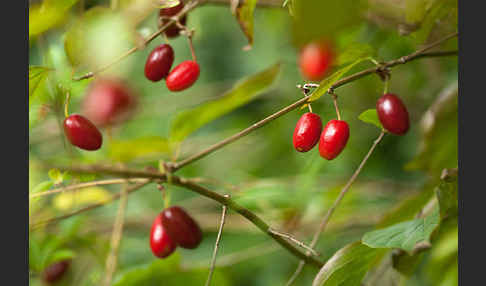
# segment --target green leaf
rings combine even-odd
[[[54,183],[51,181],[46,181],[39,183],[37,186],[32,189],[31,194],[32,194],[45,191],[49,189],[53,186]]]
[[[246,104],[254,99],[268,89],[275,80],[280,70],[280,64],[278,63],[263,71],[249,77],[238,83],[230,90],[218,99],[211,101],[189,110],[184,111],[177,115],[171,125],[170,134],[170,142],[181,142],[190,134],[211,121],[226,114],[239,107]]]
[[[29,8],[29,37],[38,35],[54,27],[63,22],[67,15],[68,15],[68,11],[72,6],[78,2],[78,0],[44,0],[41,4],[33,5]]]
[[[83,16],[76,21],[65,34],[64,47],[69,63],[75,67],[80,66],[90,68],[95,68],[106,65],[115,57],[124,53],[128,50],[133,47],[134,39],[134,35],[129,22],[124,18],[122,13],[118,13],[107,7],[96,6],[84,12]]]
[[[345,49],[338,54],[335,64],[336,66],[340,66],[347,63],[355,61],[361,58],[369,57],[373,56],[373,49],[370,45],[358,43],[350,43],[352,44],[347,44]]]
[[[426,10],[429,0],[407,0],[406,2],[405,9],[406,22],[413,24],[414,23],[421,22],[426,14]]]
[[[253,41],[254,20],[253,18],[254,10],[256,6],[257,0],[242,0],[243,3],[236,8],[236,18],[243,32],[248,40],[248,47],[252,47]]]
[[[59,169],[54,169],[56,168],[48,170],[48,174],[49,178],[55,183],[53,184],[58,184],[62,182],[63,180],[63,175],[60,171]]]
[[[312,286],[359,286],[365,275],[371,266],[373,261],[384,251],[375,249],[366,246],[359,242],[355,242],[345,246],[334,254],[326,263],[315,277]]]
[[[360,114],[358,118],[362,121],[376,126],[377,127],[381,130],[383,130],[383,127],[378,117],[378,115],[376,109],[368,109]]]
[[[155,259],[149,266],[137,267],[126,272],[122,276],[117,282],[112,285],[117,286],[137,286],[141,285],[148,286],[173,285],[201,285],[206,281],[207,275],[207,269],[193,270],[184,270],[179,267],[180,261],[180,254],[176,253],[165,259]],[[216,269],[213,276],[212,285],[229,285],[228,281],[220,270]]]
[[[399,248],[409,252],[411,252],[417,243],[429,240],[430,236],[439,224],[439,213],[437,208],[433,213],[423,218],[416,219],[396,224],[386,228],[369,232],[364,235],[362,239],[363,244],[373,248]]]
[[[364,57],[366,58],[361,58],[346,66],[337,71],[331,75],[320,82],[319,86],[312,94],[309,100],[310,101],[314,101],[318,99],[328,91],[328,89],[350,70],[356,65],[366,60],[369,60],[369,57]]]
[[[76,256],[75,252],[69,249],[61,249],[55,251],[51,254],[48,257],[45,262],[45,265],[50,265],[56,262],[62,261],[65,260],[72,259]]]
[[[442,181],[435,191],[439,203],[440,211],[440,215],[441,219],[443,219],[454,216],[458,216],[458,190],[457,181],[449,182]]]
[[[123,162],[130,161],[135,159],[155,157],[169,153],[170,151],[168,140],[164,138],[156,136],[150,136],[127,140],[112,140],[110,148],[109,155],[112,159]]]
[[[35,92],[42,82],[46,79],[47,75],[50,70],[49,68],[38,66],[29,66],[29,103],[31,98],[35,93]]]

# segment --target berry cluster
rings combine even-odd
[[[152,225],[150,236],[150,246],[153,253],[156,257],[165,258],[175,251],[176,247],[179,246],[183,248],[192,249],[196,248],[202,240],[202,232],[196,221],[190,216],[179,206],[173,206],[163,210],[155,219]]]
[[[181,91],[188,88],[193,85],[199,76],[200,70],[199,66],[195,59],[191,60],[186,60],[182,62],[170,71],[172,65],[174,60],[174,52],[172,48],[169,44],[161,44],[154,49],[148,56],[145,66],[145,74],[146,78],[154,82],[160,81],[161,79],[165,78],[167,88],[171,91]],[[160,10],[159,25],[162,26],[168,23],[167,17],[171,17],[177,14],[183,9],[184,5],[181,1],[177,6],[169,8],[164,8]],[[180,27],[175,23],[171,24],[165,31],[165,35],[168,37],[176,37],[183,28],[183,26],[186,21],[186,15],[184,15],[180,22]],[[191,41],[190,36],[188,41]]]

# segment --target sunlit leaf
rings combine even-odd
[[[107,7],[95,6],[84,13],[82,17],[75,22],[66,33],[65,38],[64,46],[66,54],[71,65],[95,68],[108,64],[115,58],[133,47],[134,37],[129,23],[124,18],[122,14],[118,13]]]
[[[383,130],[383,126],[382,126],[380,121],[379,120],[378,115],[376,111],[376,109],[368,109],[360,114],[358,118],[362,121],[376,126],[377,127],[381,130]]]
[[[412,251],[417,243],[428,241],[432,233],[439,224],[439,214],[438,209],[431,214],[423,218],[420,218],[396,224],[386,228],[369,232],[364,235],[362,239],[363,244],[373,248],[399,248],[409,252]]]
[[[257,1],[258,0],[243,0],[241,5],[236,8],[236,17],[239,24],[243,32],[248,40],[248,47],[251,47],[253,43],[254,18],[253,20],[254,11]]]
[[[41,3],[42,4],[32,5],[29,9],[29,37],[38,35],[50,29],[63,22],[67,15],[68,15],[68,11],[72,6],[78,2],[78,0],[48,0]]]
[[[63,175],[60,171],[59,169],[53,168],[55,169],[51,169],[48,171],[48,175],[50,178],[54,183],[54,184],[58,184],[62,182],[63,180]]]
[[[134,139],[124,140],[112,140],[110,148],[109,155],[112,159],[123,162],[128,161],[139,158],[147,158],[164,155],[170,152],[168,141],[166,138],[155,136],[150,136],[148,137],[142,137]]]
[[[45,67],[37,66],[29,66],[29,103],[31,98],[35,93],[35,92],[39,86],[46,78],[50,69]]]
[[[99,187],[88,187],[90,188],[85,188],[74,191],[65,192],[58,194],[54,197],[53,202],[54,207],[60,210],[67,210],[71,209],[75,206],[80,206],[92,204],[97,203],[102,203],[110,201],[112,196],[106,189]]]
[[[51,254],[49,256],[46,261],[46,265],[48,265],[65,260],[69,260],[74,258],[76,256],[75,252],[69,249],[59,249],[61,250],[57,250]]]
[[[239,107],[248,103],[267,90],[274,82],[280,70],[280,64],[276,64],[263,71],[244,79],[236,84],[233,88],[217,99],[206,103],[192,109],[184,111],[177,115],[171,126],[170,133],[170,140],[174,142],[179,142],[183,140],[190,134],[211,121],[226,114]]]
[[[384,250],[374,249],[369,247],[358,242],[354,242],[345,246],[334,254],[320,270],[314,279],[312,286],[359,286],[365,275],[378,255],[382,254]]]
[[[319,83],[319,87],[315,89],[310,98],[309,101],[314,101],[318,99],[327,92],[329,88],[348,72],[350,70],[356,65],[364,61],[369,60],[369,59],[370,58],[366,57],[365,58],[361,58],[346,66],[342,68],[323,80]]]

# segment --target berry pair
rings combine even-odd
[[[323,129],[321,119],[317,114],[310,112],[303,114],[299,121],[298,121],[293,134],[293,143],[296,150],[300,152],[306,152],[312,149],[317,143],[319,140],[319,150],[320,156],[328,160],[331,160],[337,157],[345,147],[349,137],[349,128],[347,122],[340,120],[330,120]]]
[[[202,240],[202,232],[198,224],[179,206],[174,206],[163,210],[155,219],[152,226],[150,236],[150,246],[154,255],[160,258],[165,258],[175,251],[176,247],[179,246],[183,248],[192,249],[196,248]]]
[[[145,67],[145,74],[146,78],[154,82],[156,82],[166,77],[166,84],[168,89],[172,91],[181,91],[193,85],[198,78],[200,71],[198,63],[192,60],[188,60],[184,61],[178,65],[171,71],[170,70],[174,60],[174,53],[172,47],[167,44],[162,44],[154,49],[148,56]]]
[[[96,126],[104,127],[119,123],[129,118],[133,111],[136,105],[136,98],[133,91],[127,86],[119,80],[110,78],[98,79],[89,87],[86,95],[83,100],[82,107],[84,115],[74,114],[66,117],[63,124],[65,134],[70,143],[82,149],[90,151],[98,150],[102,144],[102,134]]]

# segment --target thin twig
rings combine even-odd
[[[152,40],[154,40],[158,36],[163,33],[166,29],[177,21],[183,16],[200,4],[200,1],[194,0],[185,5],[183,9],[177,14],[169,19],[165,25],[164,25],[158,30],[148,37],[143,43],[144,44],[139,46],[143,47],[147,46]],[[110,68],[124,59],[138,50],[140,49],[137,45],[119,56],[106,65],[101,67],[94,71],[89,72],[81,76],[73,78],[74,81],[78,81],[90,78]]]
[[[363,167],[376,147],[380,142],[385,134],[382,130],[377,139],[373,143],[373,144],[366,155],[363,159],[360,164],[346,184],[342,189],[333,204],[329,209],[320,224],[318,230],[314,235],[310,245],[311,249],[315,247],[321,234],[325,229],[327,225],[335,210],[342,200],[352,184],[355,180],[361,171]],[[305,262],[301,260],[296,270],[286,285],[291,285],[300,273],[304,266]],[[306,254],[309,255],[309,252]]]
[[[270,229],[269,231],[273,233],[274,234],[281,236],[293,242],[299,246],[305,249],[315,256],[320,256],[320,254],[311,247],[306,245],[302,242],[295,238],[289,234],[284,233],[276,231],[277,230]]]
[[[173,172],[193,162],[198,160],[219,149],[243,137],[270,122],[308,102],[308,101],[312,94],[310,94],[264,119],[237,133],[219,142],[214,144],[203,150],[183,160],[176,163],[170,163],[171,172]],[[440,54],[436,52],[428,54],[425,52],[441,44],[449,39],[457,36],[457,32],[456,32],[421,49],[420,49],[413,53],[384,63],[380,66],[369,68],[339,80],[330,87],[328,91],[332,91],[339,87],[363,77],[367,75],[373,74],[401,64],[404,64],[415,59],[427,57],[429,55],[433,57],[442,56],[448,56],[453,54],[453,52],[448,52]]]
[[[37,222],[31,225],[31,230],[36,229],[42,226],[58,222],[65,219],[81,214],[87,211],[92,210],[118,200],[121,196],[121,192],[111,197],[109,201],[102,202],[94,204],[88,206],[72,212],[64,215]],[[137,184],[128,188],[127,193],[129,194],[147,185],[150,181],[145,182]]]
[[[106,261],[106,271],[103,286],[110,286],[112,279],[114,273],[116,269],[118,257],[118,252],[123,231],[123,227],[125,218],[125,212],[127,204],[128,190],[128,184],[125,184],[122,189],[121,193],[121,197],[120,204],[118,208],[117,215],[114,224],[111,240],[111,249]]]
[[[54,189],[38,193],[31,194],[30,197],[31,198],[54,194],[56,193],[70,191],[90,187],[103,185],[120,184],[127,182],[131,183],[144,182],[148,182],[149,180],[145,178],[126,178],[128,179],[121,178],[116,179],[111,179],[95,181],[87,182]]]
[[[213,253],[212,257],[211,264],[207,280],[205,285],[208,286],[210,285],[213,274],[215,267],[217,252],[219,248],[219,244],[221,239],[223,227],[224,227],[225,219],[227,211],[227,206],[223,205],[221,220],[218,233],[217,236]]]

